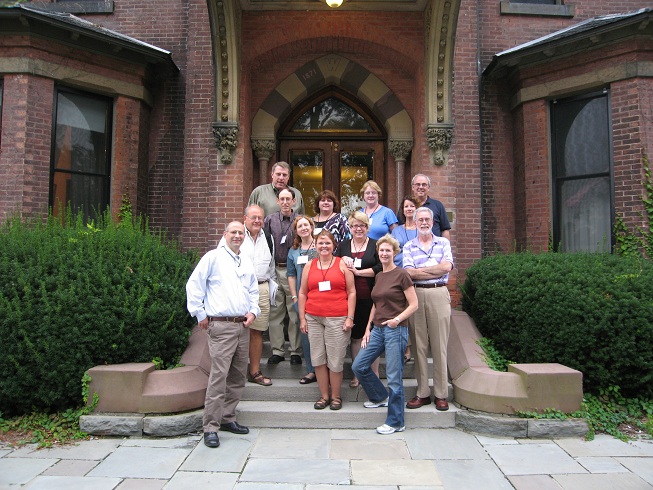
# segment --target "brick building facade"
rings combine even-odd
[[[432,178],[431,196],[443,201],[451,218],[457,277],[484,254],[521,249],[594,250],[612,245],[611,226],[615,212],[632,224],[641,222],[642,154],[653,147],[653,15],[646,1],[583,0],[573,1],[444,0],[350,1],[333,10],[318,0],[183,0],[168,2],[119,0],[34,2],[0,9],[0,217],[16,212],[26,216],[44,216],[59,196],[74,196],[82,204],[118,209],[123,195],[128,195],[135,208],[186,246],[203,251],[216,246],[226,221],[239,218],[253,187],[268,180],[271,163],[291,159],[296,148],[349,148],[355,142],[373,160],[366,171],[383,186],[383,203],[394,209],[410,188],[410,176],[421,171]],[[293,120],[328,96],[346,102],[375,128],[374,133],[292,133]],[[322,185],[340,190],[346,185],[343,153],[332,161],[322,152]],[[89,169],[75,167],[75,155],[66,155],[66,143],[83,137],[95,150]],[[87,106],[93,116],[79,119]]]

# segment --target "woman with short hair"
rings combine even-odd
[[[376,240],[386,234],[391,232],[397,225],[398,221],[394,212],[387,207],[380,204],[379,200],[382,194],[380,186],[374,180],[369,180],[363,184],[360,192],[365,204],[361,211],[368,217],[369,223],[368,236]]]

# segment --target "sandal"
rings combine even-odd
[[[334,397],[331,401],[330,405],[330,409],[333,410],[340,410],[342,407],[342,402],[341,397]]]
[[[358,379],[357,378],[353,378],[349,383],[349,387],[351,388],[355,388],[359,387],[360,383]]]
[[[255,372],[257,373],[252,374],[248,372],[247,379],[249,382],[257,384],[264,386],[268,386],[272,385],[272,381],[271,379],[264,376],[261,371]]]
[[[317,381],[315,373],[308,373],[308,374],[304,376],[300,379],[299,383],[304,385],[306,384],[310,384]]]
[[[329,404],[329,400],[322,397],[320,397],[316,403],[315,401],[314,407],[316,410],[320,410],[325,409],[328,404]]]

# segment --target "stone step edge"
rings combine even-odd
[[[410,417],[420,416],[427,417],[455,417],[454,424],[433,425],[422,428],[453,428],[475,434],[496,437],[535,439],[549,439],[579,437],[584,437],[589,429],[586,419],[530,419],[498,414],[490,414],[467,409],[452,404],[449,412],[426,412],[410,411]],[[166,437],[181,436],[202,431],[202,409],[178,414],[156,415],[132,413],[113,414],[109,413],[93,414],[80,417],[80,430],[92,435],[134,437]],[[336,413],[331,412],[332,416],[329,426],[315,428],[350,428],[347,424],[339,424]],[[286,412],[295,415],[304,411],[306,403],[300,402],[301,408],[292,402],[288,402],[291,406]],[[343,408],[343,413],[352,412],[360,413],[363,409],[347,409]]]

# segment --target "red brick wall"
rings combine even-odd
[[[47,216],[49,195],[50,157],[50,148],[52,123],[53,82],[49,79],[23,74],[4,76],[2,130],[0,160],[0,220],[17,211],[25,217]]]

